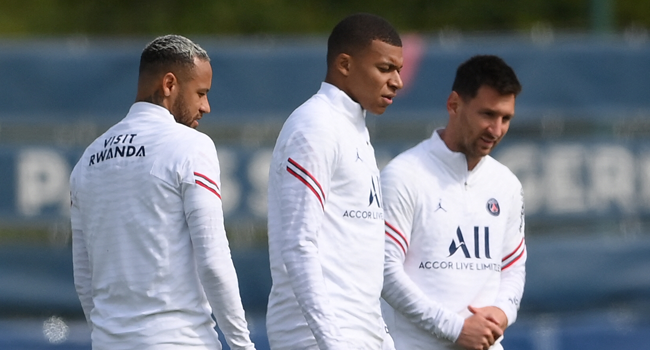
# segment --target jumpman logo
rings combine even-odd
[[[360,156],[359,154],[358,147],[356,153],[356,158],[355,162],[360,160],[361,161],[363,162],[363,160]]]
[[[438,206],[436,210],[433,211],[436,212],[439,210],[442,210],[446,212],[447,212],[446,209],[443,208],[441,204],[441,199],[439,199],[439,201]]]

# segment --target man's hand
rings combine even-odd
[[[506,314],[499,308],[494,306],[490,306],[479,308],[475,308],[469,305],[468,310],[474,314],[479,314],[498,325],[504,332],[508,325],[508,320]]]
[[[498,324],[499,320],[483,308],[476,309],[470,306],[469,310],[474,314],[465,320],[461,333],[456,341],[457,344],[468,350],[487,350],[503,333],[503,331]]]

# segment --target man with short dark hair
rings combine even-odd
[[[211,86],[212,70],[207,52],[187,38],[176,35],[167,35],[154,40],[142,51],[136,100],[126,117],[103,134],[88,147],[75,167],[70,177],[74,275],[75,286],[91,331],[93,349],[119,350],[124,349],[222,349],[212,316],[212,312],[231,349],[253,349],[239,294],[237,278],[231,258],[223,222],[219,165],[214,144],[208,136],[195,130],[203,114],[210,112],[207,94]]]
[[[333,30],[328,41],[327,75],[319,91],[291,114],[285,123],[276,143],[270,168],[268,218],[270,259],[273,284],[269,299],[267,322],[269,341],[272,349],[361,349],[367,350],[392,349],[392,341],[386,332],[379,305],[383,276],[383,216],[379,183],[379,173],[365,123],[366,111],[376,114],[383,113],[403,84],[399,75],[403,60],[400,36],[392,26],[382,18],[367,14],[356,14],[343,19]]]
[[[488,155],[507,133],[515,108],[515,99],[522,88],[513,70],[498,56],[485,55],[473,57],[459,66],[447,106],[449,121],[446,127],[434,131],[432,137],[397,156],[381,171],[386,227],[385,275],[382,310],[397,349],[501,349],[500,340],[506,327],[515,321],[524,287],[526,252],[524,236],[524,214],[522,186],[512,171]]]

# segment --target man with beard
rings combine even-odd
[[[524,217],[522,187],[515,175],[507,168],[488,155],[507,132],[515,111],[515,99],[522,88],[513,70],[499,56],[474,56],[459,67],[447,104],[449,119],[447,126],[434,131],[430,138],[399,155],[387,165],[381,174],[386,230],[385,266],[382,310],[397,349],[503,349],[499,343],[504,330],[515,321],[524,286],[526,253],[524,238]]]
[[[237,277],[231,258],[223,222],[220,182],[220,171],[215,145],[208,136],[195,130],[203,114],[210,112],[207,94],[211,86],[212,70],[207,52],[183,36],[167,35],[156,39],[146,46],[141,55],[136,101],[125,118],[107,131],[88,147],[75,167],[70,177],[74,273],[75,285],[91,331],[93,349],[222,349],[211,313],[213,313],[231,349],[253,349],[239,294]]]

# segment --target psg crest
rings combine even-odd
[[[494,216],[498,216],[500,213],[500,207],[496,199],[492,198],[488,200],[487,205],[487,209],[490,214]]]

